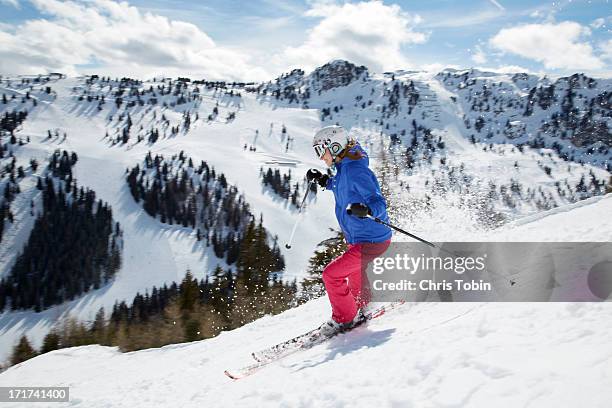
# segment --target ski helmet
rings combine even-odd
[[[319,159],[323,156],[327,147],[334,158],[343,150],[349,141],[349,137],[348,134],[344,128],[340,126],[332,125],[334,126],[328,126],[321,129],[316,133],[313,139],[313,147]]]

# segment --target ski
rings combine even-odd
[[[236,371],[224,370],[225,375],[234,380],[240,379],[250,375],[271,363],[302,350],[309,349],[330,339],[340,334],[346,333],[366,323],[370,320],[380,317],[388,311],[404,303],[403,301],[398,301],[387,304],[371,311],[365,314],[365,318],[361,323],[346,330],[340,331],[328,336],[321,335],[318,328],[309,331],[303,334],[260,351],[251,353],[256,362]]]
[[[296,348],[301,349],[309,348],[328,338],[334,337],[339,334],[347,332],[355,328],[360,326],[364,323],[380,316],[386,311],[393,307],[392,303],[382,306],[365,314],[365,319],[357,325],[347,330],[337,332],[330,336],[325,337],[320,335],[319,328],[314,329],[308,332],[268,348],[257,352],[253,352],[252,356],[255,361],[262,363],[282,357],[285,352]]]

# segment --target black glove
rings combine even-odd
[[[322,188],[325,188],[327,184],[329,177],[329,176],[320,172],[319,170],[315,169],[309,169],[306,175],[307,181],[309,182],[314,181],[318,183]]]
[[[350,215],[352,215],[361,218],[366,218],[368,214],[369,215],[373,215],[370,209],[367,205],[360,203],[353,203],[348,206],[346,211]]]

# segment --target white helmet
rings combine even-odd
[[[321,158],[325,154],[325,150],[327,147],[334,158],[343,150],[350,140],[348,134],[344,128],[340,126],[332,125],[333,126],[328,126],[321,129],[316,133],[313,139],[313,147],[318,157]]]

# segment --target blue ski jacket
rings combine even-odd
[[[376,177],[370,168],[368,155],[357,142],[341,160],[335,164],[336,172],[335,176],[329,178],[326,189],[333,191],[335,199],[335,214],[346,240],[348,244],[363,243],[376,243],[385,241],[391,238],[392,233],[390,228],[367,218],[363,219],[347,214],[346,209],[352,203],[364,203],[371,209],[372,215],[384,221],[389,223],[385,200],[381,193],[380,187]]]

